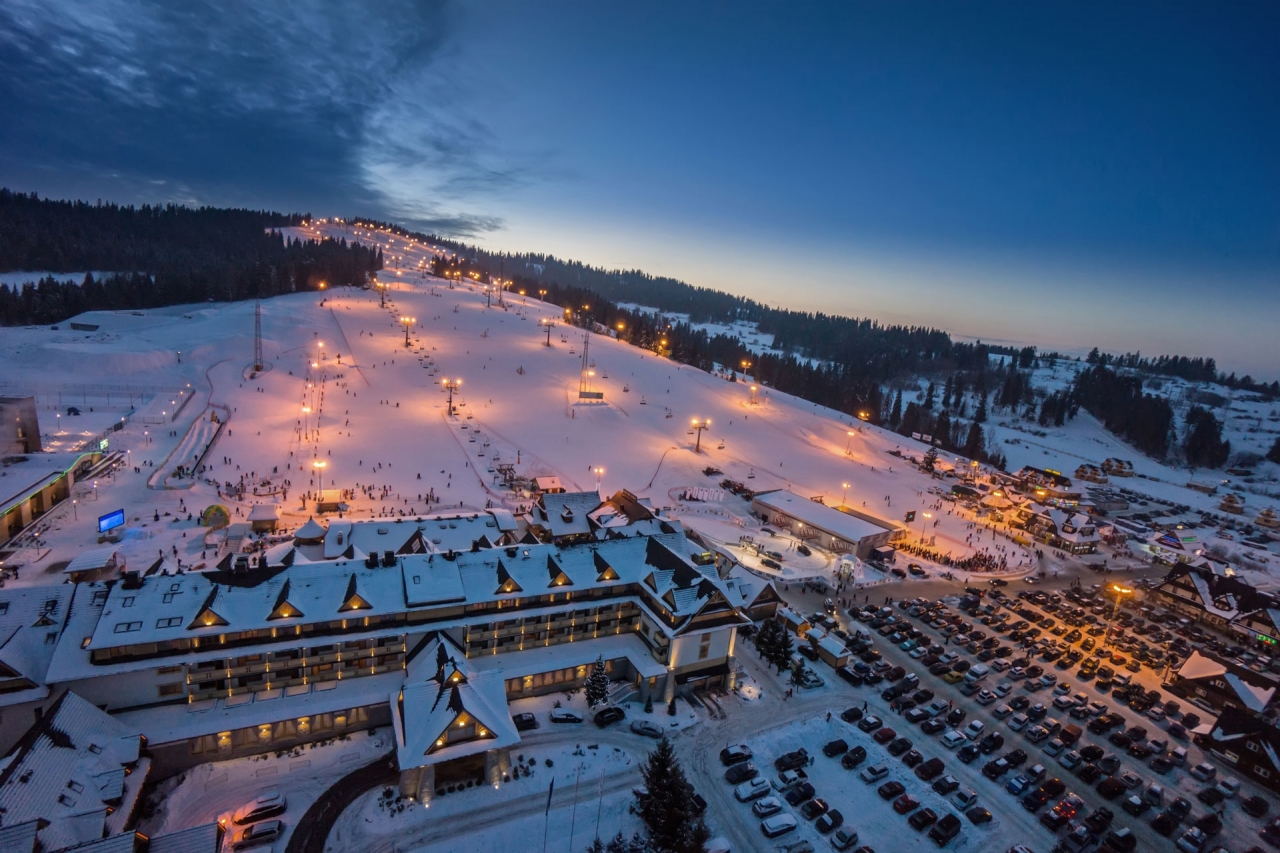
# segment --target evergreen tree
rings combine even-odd
[[[902,393],[900,389],[895,395],[890,416],[890,426],[896,430],[902,420]]]
[[[693,814],[692,797],[693,791],[668,739],[664,734],[640,768],[648,796],[638,803],[638,812],[649,831],[649,843],[654,853],[703,853],[709,833],[701,818]]]
[[[1189,464],[1198,467],[1219,468],[1226,463],[1230,453],[1230,442],[1222,440],[1222,425],[1210,411],[1199,406],[1192,406],[1186,417],[1186,423],[1189,428],[1183,447]]]
[[[982,429],[976,421],[970,424],[968,435],[966,439],[963,451],[965,456],[971,459],[979,459],[984,450],[984,438]]]
[[[936,447],[930,447],[923,457],[921,464],[922,470],[931,473],[935,470],[938,455],[938,451]]]
[[[987,399],[985,392],[980,395],[979,407],[975,413],[974,422],[980,424],[986,421],[988,416]]]
[[[585,697],[589,708],[592,709],[606,702],[608,697],[609,681],[602,655],[599,657],[585,683]]]
[[[1277,438],[1266,455],[1266,459],[1275,463],[1280,463],[1280,438]]]
[[[596,837],[586,850],[586,853],[605,853],[606,849],[605,846],[599,837]]]
[[[628,844],[626,838],[619,831],[609,843],[606,849],[607,853],[629,853],[628,848]]]
[[[923,408],[930,411],[934,408],[935,402],[936,386],[934,382],[930,381],[927,388],[925,399],[923,404]]]

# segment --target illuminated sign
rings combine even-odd
[[[99,445],[99,449],[105,451],[108,447],[108,439],[104,437],[100,440]]]
[[[125,514],[122,508],[111,513],[99,517],[98,522],[99,533],[105,533],[115,528],[125,525]]]

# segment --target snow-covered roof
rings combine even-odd
[[[217,823],[206,824],[151,837],[148,853],[218,853],[219,827]]]
[[[836,637],[829,635],[818,641],[818,648],[837,658],[848,656],[848,651],[844,644]]]
[[[1202,655],[1198,652],[1193,652],[1176,672],[1183,679],[1199,679],[1224,675],[1227,671],[1225,665],[1211,658]]]
[[[319,540],[325,537],[326,532],[326,528],[316,521],[313,517],[309,517],[307,522],[295,531],[294,535],[295,539],[308,540]]]
[[[68,603],[74,588],[70,585],[61,584],[54,586],[0,589],[0,707],[46,697],[45,678],[68,614]]]
[[[141,735],[69,690],[20,741],[0,775],[0,811],[6,823],[16,824],[37,819],[45,822],[38,836],[44,850],[57,850],[101,838],[112,829],[111,808],[126,820],[146,773],[149,759],[140,759]],[[130,775],[125,770],[136,765],[138,769]]]
[[[71,574],[81,572],[98,571],[110,565],[114,562],[119,546],[110,546],[99,548],[95,548],[82,551],[73,558],[63,570],[63,574]]]
[[[354,559],[357,552],[363,557],[370,554],[382,555],[388,551],[398,555],[425,553],[443,553],[469,551],[476,547],[489,548],[504,544],[504,535],[515,531],[518,526],[513,516],[507,510],[489,509],[481,512],[437,514],[426,516],[363,520],[334,520],[324,537],[323,560]]]
[[[1225,674],[1224,679],[1248,709],[1258,712],[1264,711],[1277,691],[1275,686],[1265,687],[1249,684],[1234,673],[1229,672]]]
[[[278,509],[273,505],[269,504],[254,504],[250,510],[249,519],[251,522],[258,521],[279,521],[279,515]]]
[[[753,504],[791,517],[844,541],[855,544],[868,537],[891,532],[895,528],[890,522],[878,523],[836,509],[787,491],[778,490],[757,494],[753,500]]]
[[[500,670],[474,672],[465,657],[451,644],[436,637],[416,659],[432,669],[430,677],[407,683],[391,697],[399,767],[403,769],[433,764],[519,743],[520,739],[507,707],[504,673]]]
[[[538,504],[533,509],[532,516],[534,524],[548,531],[553,538],[585,534],[592,530],[588,516],[602,503],[596,491],[582,492],[545,493],[540,495]]]

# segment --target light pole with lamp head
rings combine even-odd
[[[925,534],[926,520],[932,518],[932,514],[928,512],[922,512],[921,515],[922,532],[921,537],[921,541],[922,547],[925,543]]]
[[[700,440],[702,432],[706,429],[710,427],[711,423],[710,419],[702,420],[693,417],[692,422],[692,426],[697,435],[695,445],[695,453],[700,453]]]
[[[847,491],[850,486],[849,482],[842,483],[844,491],[842,497],[842,501],[841,506],[845,506],[847,503]]]
[[[1112,584],[1111,591],[1115,593],[1116,598],[1108,624],[1106,634],[1104,638],[1103,646],[1106,647],[1109,643],[1111,639],[1111,631],[1115,621],[1122,596],[1133,593],[1133,589],[1129,587],[1124,587],[1118,584]]]
[[[443,384],[448,393],[447,414],[451,417],[454,413],[452,402],[454,391],[461,385],[462,379],[451,380],[447,378],[443,380]]]
[[[400,316],[400,322],[405,326],[405,347],[408,348],[411,346],[410,342],[409,331],[411,326],[416,320],[416,318],[408,316]]]

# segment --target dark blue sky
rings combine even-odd
[[[1280,313],[1279,6],[1272,4],[800,4],[378,3],[307,3],[280,12],[274,4],[156,4],[131,0],[11,0],[0,6],[0,183],[56,196],[230,204],[384,216],[502,248],[547,251],[607,266],[637,267],[795,307],[941,326],[956,333],[1051,346],[1216,355],[1224,366],[1274,378],[1280,356],[1273,330]]]

